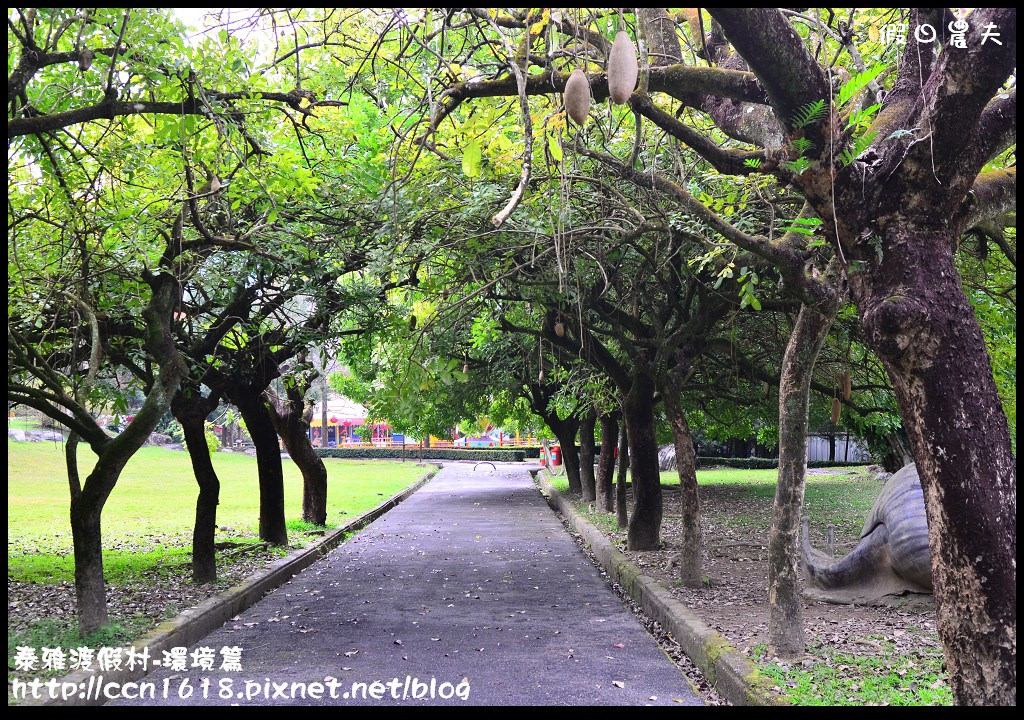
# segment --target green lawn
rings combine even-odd
[[[952,705],[953,697],[943,665],[942,649],[924,646],[912,649],[896,647],[883,636],[869,636],[880,648],[875,654],[857,655],[819,650],[811,652],[813,659],[810,665],[769,662],[764,658],[765,645],[755,647],[754,655],[763,673],[776,685],[787,700],[796,705],[837,706],[889,705],[896,706],[919,705]]]
[[[835,474],[818,474],[821,470],[814,470],[806,476],[804,512],[810,519],[812,527],[820,528],[833,523],[837,528],[858,535],[874,501],[883,486],[861,467],[830,468]],[[699,470],[697,474],[699,487],[714,488],[715,497],[730,500],[744,500],[765,501],[771,505],[774,501],[778,473],[777,469],[756,469],[715,468]],[[661,473],[662,485],[678,485],[678,474],[674,471]],[[733,518],[738,524],[760,524],[753,517],[740,516]],[[855,474],[845,474],[852,470]]]
[[[164,560],[185,561],[188,557],[197,490],[187,452],[149,447],[141,449],[128,463],[103,512],[104,560],[109,580],[116,581],[120,574],[148,569]],[[62,446],[55,443],[20,443],[8,440],[8,575],[14,579],[50,582],[72,578],[70,553],[72,545],[68,518],[69,494]],[[369,509],[413,483],[428,470],[412,462],[360,461],[328,459],[328,526],[334,527]],[[231,538],[256,536],[258,523],[258,492],[256,458],[238,453],[217,453],[213,459],[221,484],[218,525],[231,527]],[[306,527],[301,521],[301,474],[292,462],[284,460],[286,515],[293,542]],[[84,478],[95,461],[89,447],[79,448],[80,475]]]
[[[858,536],[864,521],[883,484],[876,481],[860,467],[834,468],[835,473],[845,473],[853,469],[854,474],[808,474],[806,480],[804,514],[808,515],[814,528],[820,529],[829,524],[837,525],[837,531]],[[769,514],[766,521],[770,523],[770,508],[773,504],[778,471],[774,469],[756,469],[717,468],[697,470],[698,485],[702,490],[702,498],[726,501],[751,501],[751,509],[767,505]],[[765,519],[751,514],[733,513],[720,519],[729,525],[765,525]],[[661,472],[661,485],[670,488],[678,487],[678,474],[674,471]],[[549,482],[562,493],[568,493],[568,481],[564,475],[553,478],[545,474]]]

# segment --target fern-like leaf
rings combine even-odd
[[[887,66],[883,64],[879,64],[854,76],[840,88],[837,104],[843,106],[880,74]]]
[[[821,99],[807,104],[801,107],[793,117],[792,121],[795,128],[803,128],[813,123],[820,121],[825,115],[825,100]]]
[[[815,235],[817,227],[821,225],[822,221],[818,218],[795,218],[795,219],[782,221],[780,225],[779,230],[784,233],[794,232],[806,235]]]
[[[757,158],[748,158],[744,160],[744,164],[749,167],[754,168],[759,168],[761,164],[761,159]]]
[[[852,113],[849,118],[847,127],[853,128],[863,123],[867,123],[870,119],[881,107],[881,103],[876,103],[866,108]]]
[[[847,167],[869,147],[878,132],[871,132],[862,136],[855,141],[853,147],[845,149],[840,155],[840,159],[844,167]]]
[[[792,141],[791,145],[798,155],[803,155],[812,147],[812,143],[805,138],[797,138]]]
[[[802,175],[811,165],[810,161],[805,157],[801,156],[794,161],[785,162],[785,166],[797,175]]]

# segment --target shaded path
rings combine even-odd
[[[471,465],[448,464],[425,488],[198,644],[220,651],[223,646],[241,646],[241,673],[159,670],[145,679],[158,682],[158,703],[181,704],[176,689],[185,678],[197,689],[188,702],[202,704],[200,682],[209,677],[208,703],[285,704],[400,704],[406,676],[439,684],[469,679],[469,704],[700,704],[683,675],[603,581],[543,501],[525,468],[500,465],[494,475],[486,464],[476,473]],[[246,682],[311,683],[337,678],[339,700],[266,698],[262,693],[250,699],[217,697],[220,679],[231,678],[230,693],[245,692]],[[353,682],[387,682],[399,677],[398,701],[387,688],[382,699],[342,698]],[[464,704],[458,698],[405,701],[416,704]],[[169,699],[159,698],[167,678],[172,676]]]

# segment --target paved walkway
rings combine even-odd
[[[436,696],[443,683],[451,683],[474,704],[700,704],[683,675],[608,587],[544,502],[525,469],[498,464],[498,469],[451,464],[414,495],[320,561],[197,644],[219,650],[226,645],[242,647],[241,672],[191,670],[173,673],[163,668],[145,679],[157,682],[157,703],[326,704],[465,704],[458,694],[446,699]],[[304,683],[333,683],[338,699],[293,697]],[[177,688],[186,678],[195,691],[190,699],[179,699]],[[379,700],[370,695],[373,681],[389,683]],[[169,677],[170,698],[159,697]],[[205,701],[201,696],[203,678],[209,678]],[[359,686],[353,698],[352,683],[367,683],[365,691]],[[435,697],[429,698],[430,679],[435,679]]]

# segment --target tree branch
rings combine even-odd
[[[663,92],[685,102],[691,94],[715,95],[749,102],[766,103],[767,97],[753,73],[715,68],[692,67],[678,64],[650,69],[649,87],[650,92]],[[451,87],[440,95],[431,122],[431,128],[436,129],[443,120],[465,100],[471,98],[513,96],[518,94],[515,78],[509,75],[493,80],[472,79]],[[544,95],[563,91],[570,74],[546,71],[541,73],[527,75],[526,90],[527,95]],[[603,74],[588,74],[594,100],[601,101],[608,97],[607,77]]]
[[[1016,204],[1016,166],[1007,169],[995,170],[978,175],[966,199],[954,219],[952,224],[956,235],[960,234],[1003,214],[1015,210]]]
[[[799,109],[809,103],[830,97],[831,91],[826,75],[807,49],[803,41],[779,10],[772,8],[717,8],[708,10],[722,28],[731,44],[747,63],[765,89],[780,122],[788,129],[794,129],[792,119]]]

